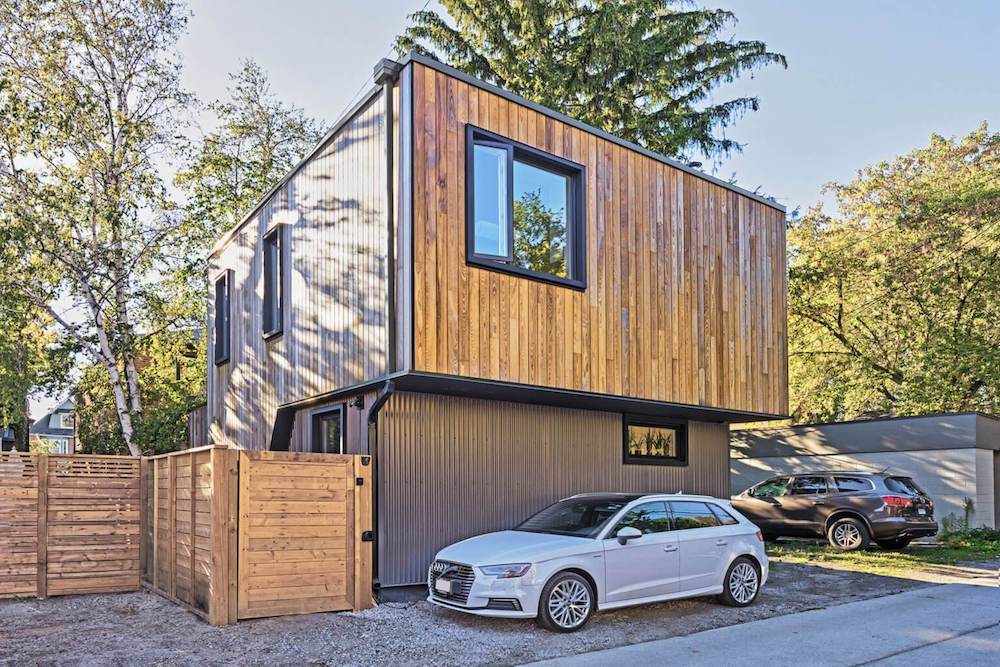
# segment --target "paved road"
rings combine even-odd
[[[722,628],[674,638],[643,643],[537,663],[556,666],[654,665],[658,664],[750,666],[855,665],[979,665],[1000,665],[1000,591],[995,580],[979,580],[984,585],[950,584]]]

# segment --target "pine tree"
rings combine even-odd
[[[785,56],[768,50],[764,42],[720,39],[720,34],[738,20],[731,11],[702,9],[685,0],[513,0],[504,3],[487,0],[441,0],[455,27],[434,11],[418,11],[410,17],[413,22],[397,39],[397,50],[401,55],[412,50],[438,59],[465,72],[660,153],[683,159],[697,150],[709,157],[724,157],[742,148],[734,139],[717,134],[741,116],[760,107],[758,97],[742,97],[715,103],[710,94],[720,85],[771,64],[787,66]]]

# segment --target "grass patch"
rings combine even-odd
[[[842,552],[827,545],[799,542],[787,542],[769,543],[767,547],[768,556],[780,562],[800,563],[821,565],[826,564],[853,571],[877,573],[894,573],[918,570],[939,571],[943,568],[953,567],[959,562],[983,560],[998,557],[1000,553],[1000,541],[974,538],[962,539],[956,542],[953,537],[945,547],[911,545],[900,551],[887,551],[874,546],[862,551]]]

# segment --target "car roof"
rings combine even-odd
[[[889,476],[888,471],[884,472],[863,471],[851,470],[812,470],[814,471],[792,472],[775,474],[770,479],[788,477],[817,476],[840,475],[873,476]]]
[[[643,499],[698,500],[706,500],[728,502],[727,500],[706,495],[690,494],[686,494],[681,492],[673,493],[635,493],[613,492],[591,492],[577,494],[564,499],[589,497],[594,498],[604,498],[621,500],[627,502]]]

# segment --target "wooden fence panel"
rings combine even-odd
[[[357,484],[356,468],[362,456],[242,451],[240,455],[238,618],[243,618],[366,608],[371,606],[370,545],[367,559],[361,559],[359,518],[370,522],[371,483]],[[359,567],[360,560],[367,560],[367,578],[364,563]],[[359,514],[356,502],[365,503]],[[362,528],[369,531],[371,524],[367,523]]]
[[[0,457],[0,598],[20,596],[34,596],[38,594],[39,569],[38,564],[38,492],[37,455],[24,454],[15,452],[1,452]]]

